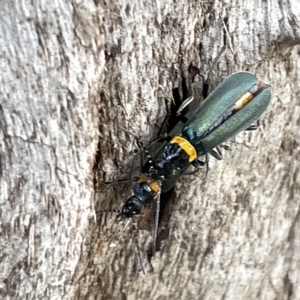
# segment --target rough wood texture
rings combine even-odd
[[[0,28],[1,77],[0,102],[0,220],[1,224],[0,255],[0,295],[9,299],[143,299],[298,299],[300,294],[299,191],[299,80],[300,6],[298,2],[254,1],[119,1],[38,2],[22,1],[2,3]],[[160,243],[160,251],[148,262],[146,253],[151,243],[151,232],[140,231],[139,239],[146,276],[138,272],[135,242],[129,228],[114,222],[114,216],[110,214],[95,218],[95,204],[97,209],[120,208],[131,193],[132,183],[103,186],[103,182],[128,178],[133,159],[134,139],[123,131],[122,126],[140,136],[145,143],[154,138],[172,100],[172,90],[179,87],[180,93],[183,79],[188,80],[187,68],[192,62],[205,76],[223,43],[223,19],[227,19],[228,41],[226,53],[222,56],[212,78],[212,88],[227,75],[240,70],[248,70],[256,74],[260,81],[272,86],[272,103],[261,119],[259,131],[241,134],[228,144],[232,150],[223,153],[223,161],[210,160],[211,169],[206,178],[204,172],[181,178],[176,186],[177,198],[172,208],[168,237]],[[97,163],[96,186],[99,191],[94,198],[93,169],[95,158]]]

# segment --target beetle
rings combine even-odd
[[[257,120],[266,109],[270,102],[271,94],[269,87],[263,87],[258,89],[255,76],[248,72],[238,72],[225,78],[200,106],[184,115],[180,115],[180,120],[166,138],[162,145],[151,158],[148,149],[138,142],[139,147],[144,149],[149,159],[142,168],[141,174],[133,188],[133,194],[124,204],[117,217],[118,221],[133,217],[140,214],[144,206],[156,199],[156,212],[154,229],[153,234],[153,254],[156,246],[155,244],[157,233],[160,195],[161,191],[168,191],[174,186],[176,181],[190,165],[198,168],[204,164],[198,160],[198,157],[209,153],[219,160],[223,157],[212,149],[216,147],[241,131],[254,128],[250,125]],[[185,103],[189,103],[190,99]]]
[[[149,174],[153,180],[161,180],[161,191],[168,191],[173,187],[176,181],[187,168],[191,165],[197,168],[203,165],[197,158],[210,152],[217,159],[223,158],[212,149],[244,130],[252,130],[256,127],[250,125],[257,120],[266,109],[270,102],[271,96],[271,90],[267,87],[263,87],[258,89],[255,76],[251,73],[247,72],[239,72],[226,77],[198,108],[183,115],[178,123],[170,133],[163,144],[150,160],[143,167],[142,172]]]

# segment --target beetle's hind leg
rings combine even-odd
[[[204,166],[205,166],[205,162],[201,161],[197,159],[195,160],[192,162],[191,161],[191,165],[197,169],[199,169]]]
[[[203,167],[206,165],[207,165],[207,156],[205,162],[202,161],[198,159],[195,159],[192,163],[191,161],[191,165],[196,169],[190,172],[184,172],[183,174],[184,176],[188,175],[192,175],[196,173]]]
[[[192,175],[198,172],[202,167],[206,166],[206,176],[207,176],[209,168],[209,163],[208,156],[209,155],[205,154],[205,161],[202,161],[198,159],[196,159],[192,162],[191,163],[192,166],[195,167],[195,170],[190,172],[186,172],[182,175]]]
[[[254,125],[250,125],[247,129],[246,127],[246,131],[252,131],[257,130],[258,126],[258,124],[252,124]]]
[[[222,160],[223,156],[222,158],[222,154],[219,148],[220,147],[216,147],[216,150],[212,149],[213,150],[209,151],[209,154],[213,156],[214,158],[218,160]]]

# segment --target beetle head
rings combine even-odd
[[[121,211],[117,216],[117,221],[121,221],[127,218],[130,218],[141,213],[143,206],[142,202],[135,196],[131,196],[126,202],[123,207]]]

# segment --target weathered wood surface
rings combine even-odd
[[[0,29],[1,76],[0,101],[0,219],[1,224],[0,257],[0,295],[8,299],[300,299],[299,188],[299,80],[300,6],[299,2],[253,1],[114,1],[42,2],[19,1],[2,3]],[[223,161],[210,160],[210,171],[206,178],[204,172],[180,179],[176,186],[177,198],[172,208],[168,236],[149,265],[146,253],[151,243],[151,233],[140,230],[140,241],[146,276],[138,272],[135,243],[127,227],[115,223],[112,214],[95,219],[94,209],[120,208],[131,193],[132,184],[105,186],[101,182],[128,178],[133,158],[134,140],[120,128],[128,128],[146,143],[155,136],[171,102],[173,89],[181,87],[183,78],[188,79],[187,69],[191,62],[206,75],[223,42],[223,19],[227,19],[228,45],[212,77],[213,88],[227,75],[240,70],[248,70],[256,74],[260,81],[272,87],[272,103],[261,119],[259,131],[240,134],[235,140],[227,143],[232,150],[223,153]],[[93,178],[96,173],[98,193],[94,193]],[[98,171],[94,173],[93,166],[97,157]]]

